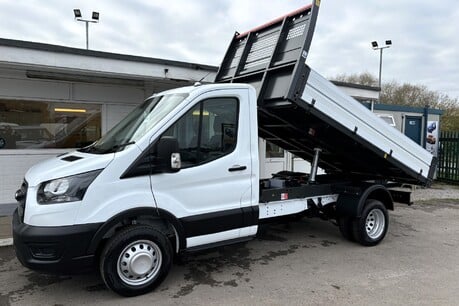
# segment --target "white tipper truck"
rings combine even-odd
[[[18,205],[13,217],[14,245],[19,261],[30,269],[66,273],[91,268],[99,269],[105,284],[119,295],[132,296],[149,292],[161,283],[171,268],[174,255],[249,240],[256,235],[260,225],[284,216],[299,215],[313,215],[335,220],[344,237],[366,246],[373,246],[382,241],[388,229],[388,210],[394,210],[394,201],[410,203],[409,193],[389,189],[397,184],[430,185],[436,165],[436,158],[383,121],[310,68],[305,63],[315,26],[320,0],[245,33],[234,35],[213,84],[189,86],[154,94],[93,145],[61,155],[33,166],[26,174],[23,184],[16,194]],[[312,163],[311,173],[282,172],[269,179],[260,179],[258,137],[263,138]],[[319,166],[326,174],[317,175]]]

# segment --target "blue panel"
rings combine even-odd
[[[422,145],[421,139],[422,123],[422,117],[418,117],[406,116],[405,123],[405,135],[420,145]]]

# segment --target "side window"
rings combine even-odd
[[[232,152],[236,146],[237,141],[238,107],[238,100],[235,98],[213,98],[202,101],[191,109],[172,126],[165,132],[164,136],[173,136],[178,140],[182,163],[182,168],[190,167],[208,162],[219,158]]]

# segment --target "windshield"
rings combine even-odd
[[[138,141],[145,135],[160,121],[187,97],[189,94],[171,94],[167,95],[157,96],[147,100],[142,104],[136,108],[126,117],[116,125],[105,135],[91,146],[81,149],[82,152],[103,154],[120,151],[125,147]]]

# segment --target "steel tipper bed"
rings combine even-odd
[[[227,51],[216,77],[216,82],[232,82],[249,83],[257,89],[258,103],[259,136],[310,162],[320,147],[318,165],[330,175],[355,180],[379,180],[426,185],[430,185],[435,171],[437,160],[431,154],[379,118],[357,101],[347,95],[318,73],[314,71],[305,63],[309,51],[320,3],[316,2],[242,34],[236,33]]]

